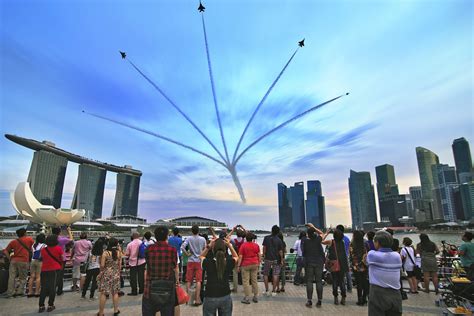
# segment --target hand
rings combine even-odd
[[[66,228],[68,232],[71,232],[71,227],[70,226],[66,226],[68,227]]]
[[[225,237],[224,241],[227,247],[230,248],[232,247],[232,245],[230,241],[230,239],[226,238]]]
[[[237,272],[240,273],[241,271],[241,269],[239,265],[237,268]]]

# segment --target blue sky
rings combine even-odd
[[[375,165],[393,163],[401,192],[407,192],[409,186],[419,185],[414,147],[423,146],[437,153],[443,163],[453,164],[451,145],[453,139],[463,136],[473,142],[473,5],[470,1],[205,1],[205,17],[218,101],[228,147],[234,149],[251,113],[304,36],[306,46],[300,49],[256,117],[243,142],[243,148],[263,133],[303,110],[348,91],[352,94],[315,112],[277,132],[250,150],[238,164],[238,173],[249,203],[243,205],[227,170],[196,154],[155,138],[81,113],[82,109],[146,128],[213,154],[213,150],[197,133],[117,52],[121,49],[183,109],[222,151],[222,147],[212,98],[200,14],[196,11],[198,1],[1,1],[1,88],[0,129],[2,134],[9,133],[40,140],[49,139],[64,149],[95,159],[120,165],[129,164],[143,172],[138,214],[151,220],[188,215],[199,215],[258,228],[267,228],[278,221],[276,184],[319,179],[323,184],[328,224],[351,223],[347,182],[349,170],[370,171],[375,182]],[[33,153],[1,137],[0,142],[0,215],[13,214],[7,195],[19,182],[26,180]],[[62,206],[70,207],[78,166],[71,163],[68,167]],[[116,175],[108,173],[103,214],[108,215],[112,207]]]

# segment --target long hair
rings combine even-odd
[[[217,276],[218,280],[223,280],[226,267],[226,254],[227,248],[225,243],[223,239],[219,238],[215,241],[214,245],[213,250],[216,260],[216,264]]]
[[[419,235],[420,241],[420,249],[428,252],[435,252],[436,248],[436,245],[430,240],[428,235],[423,233]]]
[[[111,237],[108,243],[107,250],[107,251],[111,251],[113,260],[116,261],[118,258],[118,240],[112,237],[112,239]]]
[[[94,244],[94,245],[91,252],[92,255],[97,257],[102,255],[103,253],[104,241],[102,239],[98,239]]]
[[[353,232],[353,237],[351,243],[353,250],[357,252],[363,252],[365,251],[365,247],[364,243],[363,234],[361,231],[357,231],[357,230]]]

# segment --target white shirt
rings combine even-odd
[[[415,256],[415,252],[413,248],[414,247],[403,247],[401,251],[401,255],[404,259],[404,262],[403,267],[405,271],[413,271],[414,269],[416,257]],[[411,260],[410,258],[411,256]]]
[[[297,254],[297,257],[301,257],[303,256],[301,246],[301,241],[299,238],[295,243],[293,249],[296,250]]]

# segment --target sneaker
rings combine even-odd
[[[45,306],[40,306],[42,307],[39,307],[38,313],[41,313],[45,312]]]
[[[254,296],[252,300],[254,303],[258,303],[258,299],[257,296]]]
[[[270,296],[270,292],[269,291],[265,291],[263,294],[263,296],[267,296],[266,297]]]
[[[346,302],[346,298],[344,297],[342,297],[340,303],[341,305],[345,305]]]
[[[319,299],[316,305],[316,307],[320,308],[322,304],[322,301],[320,300]]]
[[[272,293],[271,291],[271,296],[274,297],[277,295],[277,292],[273,291]]]
[[[83,294],[81,297],[82,300],[85,300],[86,298],[85,294],[84,296]]]
[[[52,306],[48,306],[47,311],[48,313],[54,310],[55,308],[55,307],[53,304]]]
[[[311,308],[312,306],[312,301],[310,300],[309,299],[305,305],[306,307]]]
[[[338,297],[336,295],[334,298],[334,305],[339,305]]]
[[[241,303],[246,304],[250,304],[250,300],[247,298],[245,298],[241,300]]]

